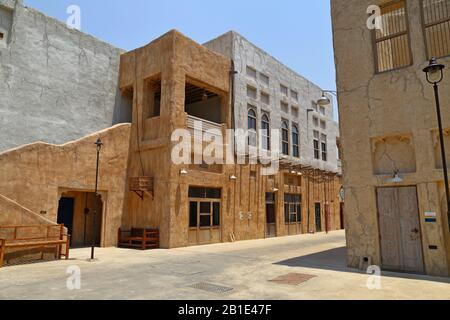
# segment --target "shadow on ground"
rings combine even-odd
[[[296,267],[318,269],[361,274],[366,274],[365,272],[355,269],[347,267],[347,259],[346,246],[325,251],[304,256],[301,256],[286,260],[274,263],[275,265],[279,265],[291,267]],[[436,277],[421,275],[383,271],[382,276],[386,277],[399,278],[446,283],[450,283],[450,278]]]

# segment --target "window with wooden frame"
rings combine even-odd
[[[438,58],[450,55],[450,0],[422,0],[422,21],[427,50],[427,54],[429,59],[433,57]]]
[[[320,135],[318,131],[314,131],[313,150],[314,148],[314,158],[318,160],[320,159],[320,146],[319,135]]]
[[[263,150],[270,150],[270,124],[269,117],[266,115],[268,114],[263,114],[261,122],[261,127],[262,133],[261,131],[262,139],[262,146]]]
[[[412,54],[410,44],[410,38],[407,12],[405,0],[396,0],[381,6],[381,29],[375,29],[373,35],[375,61],[377,73],[393,70],[412,65]]]
[[[283,121],[282,124],[282,154],[285,155],[289,155],[289,126],[287,121]]]
[[[248,145],[254,147],[258,146],[257,145],[257,119],[256,112],[251,106],[248,110]]]
[[[301,208],[301,196],[296,194],[285,194],[284,204],[285,222],[287,224],[297,223],[301,223],[302,219]]]
[[[221,190],[208,188],[190,187],[189,190],[189,228],[215,228],[220,227],[221,221],[221,217],[220,213],[221,209]]]
[[[322,159],[323,161],[327,161],[328,157],[327,144],[327,136],[322,134],[321,139],[321,149]]]
[[[295,125],[293,125],[292,130],[292,137],[293,153],[293,157],[299,158],[300,157],[299,152],[299,131],[297,126]]]

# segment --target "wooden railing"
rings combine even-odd
[[[202,124],[202,131],[205,132],[205,131],[214,129],[215,130],[219,130],[223,135],[223,126],[220,124],[210,121],[196,117],[189,115],[187,117],[187,128],[192,131],[195,129],[195,122],[201,122]]]

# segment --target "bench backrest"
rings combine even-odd
[[[142,237],[144,233],[144,229],[140,228],[132,228],[131,231],[131,236],[134,237]]]
[[[64,225],[30,225],[28,226],[0,226],[0,239],[3,239],[9,242],[21,241],[51,240],[59,240],[63,238],[64,232]]]

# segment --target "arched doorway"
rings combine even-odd
[[[59,201],[57,221],[58,224],[63,224],[67,227],[68,231],[71,236],[71,248],[78,248],[87,247],[91,246],[94,234],[95,245],[100,247],[102,238],[103,203],[102,196],[98,194],[98,205],[97,212],[95,216],[95,231],[93,231],[93,218],[95,203],[95,193],[89,192],[70,191],[63,193]]]

